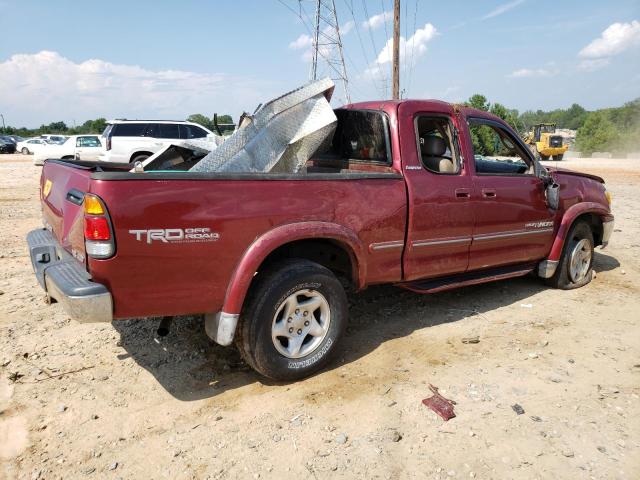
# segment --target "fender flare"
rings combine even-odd
[[[222,309],[226,314],[240,314],[247,293],[256,271],[269,254],[279,247],[298,240],[315,239],[325,239],[334,240],[346,250],[350,257],[352,268],[352,275],[359,289],[365,286],[366,272],[365,250],[360,240],[354,232],[344,226],[327,222],[319,222],[313,221],[281,225],[259,236],[247,249],[238,263],[231,277],[225,296]]]
[[[587,213],[591,213],[595,214],[601,218],[603,222],[614,219],[609,210],[600,203],[590,202],[581,202],[572,206],[566,210],[562,218],[560,226],[556,234],[554,242],[547,260],[553,262],[559,261],[561,256],[564,244],[569,231],[577,218],[582,215]]]

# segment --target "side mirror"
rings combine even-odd
[[[553,210],[557,210],[559,206],[560,186],[552,180],[552,183],[548,184],[545,192],[548,206]]]

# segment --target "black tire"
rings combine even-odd
[[[288,259],[267,270],[256,277],[256,284],[252,286],[246,306],[243,310],[237,332],[236,344],[246,362],[259,373],[274,380],[289,381],[301,379],[315,373],[329,362],[337,347],[346,327],[348,314],[348,304],[344,289],[334,274],[322,265],[303,259]],[[278,350],[272,337],[272,330],[281,307],[295,292],[306,290],[321,294],[328,304],[329,318],[327,329],[321,341],[308,355],[290,359]],[[315,338],[304,334],[305,341]],[[281,346],[289,341],[283,338]]]
[[[151,156],[148,154],[139,154],[132,158],[131,163],[140,162],[142,162]]]
[[[567,237],[560,260],[555,273],[551,278],[546,279],[546,283],[551,287],[567,290],[581,287],[587,284],[591,281],[593,274],[593,256],[594,245],[593,234],[590,225],[582,221],[577,221],[572,227]],[[583,278],[573,279],[570,270],[570,265],[572,253],[583,239],[587,241],[589,245],[590,257],[588,261],[588,268]]]
[[[563,159],[564,154],[560,154],[558,155],[554,155],[553,158],[554,161],[562,161]]]
[[[24,147],[21,149],[21,153],[24,155],[28,155],[30,153],[27,147]]]
[[[550,157],[551,156],[545,155],[540,154],[542,160],[544,161],[548,161]]]

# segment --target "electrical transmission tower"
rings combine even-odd
[[[335,4],[335,0],[316,0],[315,17],[315,28],[313,33],[312,52],[312,63],[310,75],[311,80],[317,80],[318,72],[318,63],[319,57],[325,61],[331,71],[330,77],[336,82],[341,82],[343,86],[345,99],[346,103],[351,103],[348,84],[348,79],[344,59],[343,48]]]

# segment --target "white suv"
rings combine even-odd
[[[191,122],[183,121],[139,120],[113,120],[107,122],[107,126],[102,135],[106,151],[100,156],[100,161],[124,163],[129,163],[144,160],[170,144],[180,140],[199,139],[203,140],[208,139],[217,144],[217,135],[200,125]]]

